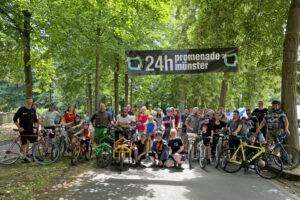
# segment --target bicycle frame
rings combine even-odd
[[[262,154],[266,152],[264,147],[259,147],[251,145],[245,145],[241,144],[230,159],[230,163],[231,162],[238,164],[241,164],[246,161],[248,162],[246,163],[249,163],[256,159],[258,157]],[[248,148],[252,148],[260,150],[260,151],[251,157],[250,159],[246,160],[244,145],[245,146]],[[236,158],[236,156],[239,151],[240,149],[242,152],[242,157],[243,157],[242,161],[237,161],[233,159],[235,156]],[[242,142],[241,139],[240,141]]]
[[[118,153],[119,153],[118,158],[120,161],[121,159],[121,152],[124,152],[125,159],[126,157],[126,153],[129,154],[129,158],[131,158],[131,153],[132,153],[130,149],[131,148],[129,148],[126,146],[124,144],[125,141],[129,141],[127,140],[123,137],[121,138],[115,142],[115,145],[113,145],[117,148],[114,148],[113,153],[113,160],[116,160],[116,158],[115,154]]]

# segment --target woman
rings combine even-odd
[[[174,113],[175,123],[175,128],[178,129],[179,128],[178,125],[179,127],[180,117],[180,112],[176,109],[174,109]]]
[[[157,112],[155,116],[155,119],[157,126],[158,129],[161,129],[163,119],[164,115],[164,113],[163,113],[161,108],[159,108],[158,107]]]
[[[66,125],[66,126],[73,122],[75,118],[75,117],[76,116],[75,109],[74,105],[70,105],[70,107],[69,105],[67,111],[63,116],[62,124]]]
[[[146,134],[143,133],[141,136],[141,139],[135,143],[134,143],[132,147],[133,151],[132,157],[135,161],[135,165],[138,166],[140,165],[142,160],[146,158],[146,154],[148,153],[148,142]]]
[[[179,138],[177,138],[177,133],[176,129],[172,128],[170,132],[171,137],[169,143],[168,141],[168,145],[172,150],[172,152],[167,161],[165,165],[166,167],[170,167],[175,166],[175,160],[178,165],[178,168],[181,168],[182,153],[184,149],[184,146],[182,140]]]
[[[214,137],[213,139],[213,142],[211,146],[212,147],[212,151],[215,152],[219,134],[223,131],[222,130],[226,128],[226,123],[223,121],[221,121],[222,117],[222,114],[220,113],[216,113],[215,116],[215,120],[213,124],[213,128],[214,134],[218,137]]]
[[[148,116],[150,115],[146,114],[146,110],[147,110],[145,106],[143,106],[141,110],[141,114],[139,115],[138,122],[138,131],[139,133],[143,133],[144,132],[146,127],[146,123],[148,119]]]

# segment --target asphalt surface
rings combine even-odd
[[[237,199],[250,200],[300,200],[296,196],[292,195],[270,181],[262,178],[257,175],[252,171],[245,173],[241,170],[240,172],[233,174],[224,173],[221,169],[215,169],[213,166],[209,165],[203,170],[198,167],[195,161],[194,169],[190,170],[187,163],[183,163],[184,170],[159,168],[135,168],[127,166],[121,173],[115,165],[111,166],[107,169],[99,169],[95,166],[82,175],[68,188],[63,193],[59,200],[82,200],[99,199],[103,200],[112,199],[125,199],[129,200],[136,199],[162,199],[181,200],[185,199],[206,200],[233,200]]]

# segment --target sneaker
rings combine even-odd
[[[23,163],[30,163],[30,160],[28,158],[24,158],[23,161]]]
[[[178,165],[178,169],[184,169],[182,167],[182,163],[179,163]]]

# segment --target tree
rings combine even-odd
[[[298,129],[297,113],[296,104],[296,91],[297,69],[298,45],[299,41],[300,23],[300,0],[292,0],[290,5],[285,36],[283,52],[282,75],[282,109],[286,112],[289,122],[289,128],[291,135],[287,137],[287,142],[295,147],[299,148]]]

